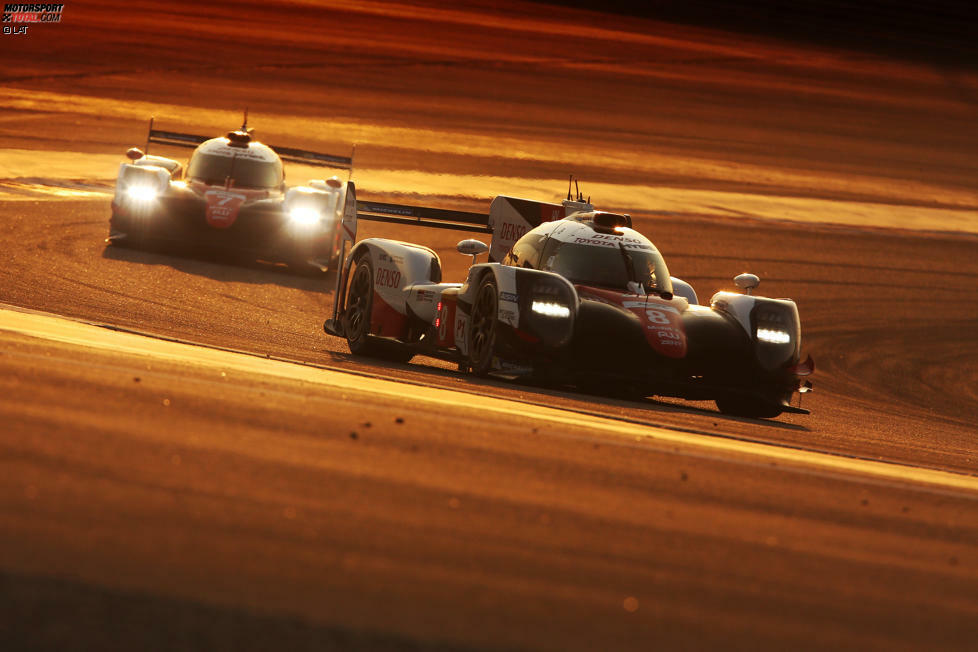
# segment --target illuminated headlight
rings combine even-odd
[[[127,197],[131,200],[136,202],[145,203],[153,201],[159,196],[159,190],[156,186],[145,184],[129,185],[125,191]]]
[[[317,223],[321,217],[320,211],[314,208],[307,206],[296,206],[289,210],[289,218],[292,223],[301,226],[310,226]]]
[[[533,312],[549,317],[553,317],[566,318],[570,316],[570,308],[565,305],[551,301],[539,300],[534,300],[530,306]]]
[[[778,329],[758,328],[757,331],[757,340],[774,344],[786,344],[791,342],[791,335],[786,331]]]

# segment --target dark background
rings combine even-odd
[[[568,0],[551,0],[551,4],[721,29],[834,47],[843,47],[908,60],[973,68],[978,64],[978,34],[975,29],[976,4],[961,0],[914,1],[906,0],[759,0],[752,2],[735,2],[720,0],[651,0],[647,2]]]

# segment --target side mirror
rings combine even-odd
[[[457,245],[457,251],[464,255],[470,255],[473,257],[472,264],[476,264],[477,255],[487,252],[489,249],[488,245],[476,239],[467,239],[460,241]]]
[[[745,273],[737,276],[733,279],[736,285],[740,288],[745,290],[747,295],[750,295],[752,290],[758,286],[760,282],[759,277],[753,274]]]
[[[134,162],[139,159],[143,158],[144,154],[139,148],[134,147],[129,149],[126,153],[127,158]]]

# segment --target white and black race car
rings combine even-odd
[[[128,162],[120,165],[112,206],[108,243],[139,246],[154,243],[172,243],[184,248],[234,252],[250,258],[284,262],[299,270],[325,271],[337,259],[338,229],[346,201],[346,183],[337,178],[309,181],[306,185],[286,188],[282,161],[352,170],[353,157],[342,157],[301,150],[268,146],[255,140],[247,126],[247,115],[241,128],[216,138],[154,129],[151,119],[145,151],[133,147],[127,152]],[[148,154],[150,143],[195,148],[185,169],[174,159]]]
[[[355,244],[338,276],[334,314],[324,325],[325,332],[346,338],[351,353],[405,361],[417,353],[458,362],[461,370],[512,377],[534,377],[545,382],[637,398],[655,395],[714,401],[722,412],[733,415],[771,418],[784,412],[809,413],[791,402],[794,393],[808,391],[812,385],[804,379],[815,369],[810,356],[801,362],[799,314],[795,302],[752,295],[760,279],[747,273],[734,280],[746,293],[719,291],[703,306],[690,284],[671,276],[663,258],[649,239],[632,229],[630,216],[597,211],[579,196],[575,199],[557,204],[501,196],[494,198],[488,215],[362,201],[344,224],[347,239],[355,241],[356,219],[371,219],[492,233],[491,247],[477,240],[462,240],[457,250],[474,258],[464,283],[442,283],[440,259],[429,247],[373,237]],[[489,262],[476,264],[476,255],[489,251]]]

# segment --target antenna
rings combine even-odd
[[[243,125],[242,123],[241,131],[242,131],[246,133],[248,132],[247,124],[248,114],[248,109],[249,108],[245,107],[244,112]]]
[[[572,197],[571,192],[571,184],[573,180],[573,174],[569,175],[568,188],[567,197],[567,201],[571,201]]]
[[[581,202],[583,199],[582,195],[580,192],[577,181],[575,179],[574,184],[577,196],[577,200],[575,201]]]

